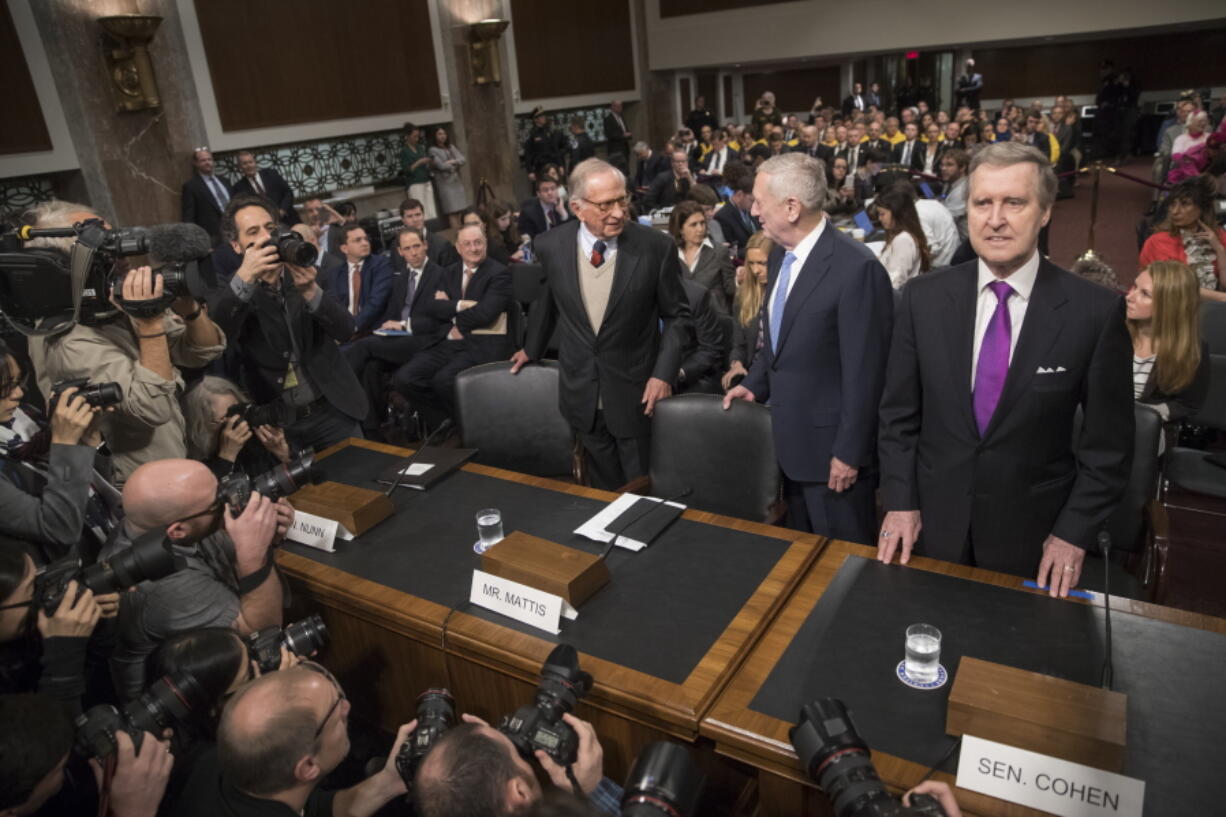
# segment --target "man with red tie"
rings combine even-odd
[[[548,177],[541,177],[535,182],[536,196],[521,204],[518,225],[519,235],[533,238],[560,225],[571,217],[560,200],[558,182]]]
[[[328,292],[348,309],[355,319],[357,337],[369,334],[378,324],[385,310],[392,286],[392,269],[386,256],[371,254],[371,245],[364,228],[352,223],[343,227],[343,239],[339,248],[345,261],[343,279],[329,282]]]
[[[901,291],[880,411],[881,502],[887,512],[878,539],[879,559],[888,563],[899,550],[904,565],[913,553],[1036,578],[1054,596],[1063,596],[1079,582],[1084,557],[1121,496],[1129,477],[1134,437],[1130,343],[1121,296],[1056,267],[1038,253],[1039,230],[1049,221],[1057,183],[1047,158],[1023,143],[1002,142],[985,147],[970,164],[968,230],[978,260],[914,279]],[[1085,417],[1076,444],[1072,428],[1078,407]]]

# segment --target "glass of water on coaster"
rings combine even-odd
[[[501,513],[498,509],[484,509],[477,512],[476,517],[477,529],[479,538],[473,549],[475,553],[482,554],[494,545],[501,541],[504,537]]]
[[[942,636],[940,630],[932,625],[920,623],[911,625],[906,629],[905,658],[898,668],[899,679],[910,686],[927,689],[936,688],[944,685],[946,678],[945,671],[940,662],[941,642]]]

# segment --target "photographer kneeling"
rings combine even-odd
[[[221,377],[206,376],[189,391],[185,402],[189,455],[204,462],[217,477],[221,478],[237,469],[251,476],[262,473],[279,464],[288,464],[291,459],[291,451],[281,424],[285,420],[281,403],[273,403],[266,406],[255,406],[247,395],[235,384]]]

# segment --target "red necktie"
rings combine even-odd
[[[352,295],[351,312],[356,317],[359,311],[359,303],[361,287],[361,263],[352,263],[351,280]]]
[[[594,267],[599,268],[604,262],[604,255],[607,245],[602,240],[598,240],[594,243],[591,255],[591,262]]]

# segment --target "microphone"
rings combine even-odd
[[[614,533],[612,538],[599,556],[600,560],[605,560],[620,538],[631,525],[645,518],[651,513],[661,507],[666,506],[670,503],[690,495],[693,491],[692,487],[686,487],[684,490],[669,498],[652,502],[644,509],[620,526],[619,530]]]
[[[1112,635],[1109,594],[1109,557],[1111,545],[1111,539],[1108,531],[1104,530],[1097,535],[1097,543],[1103,555],[1104,565],[1104,601],[1105,623],[1105,656],[1102,669],[1100,683],[1103,689],[1111,691],[1113,682]]]
[[[453,425],[452,418],[445,418],[433,432],[429,434],[419,447],[410,456],[406,458],[398,469],[397,478],[385,492],[385,496],[391,497],[395,489],[401,485],[411,465],[439,434],[450,429]]]
[[[149,255],[161,262],[183,262],[197,260],[208,256],[213,248],[208,232],[197,225],[185,223],[176,223],[155,226],[147,228],[147,243]]]

